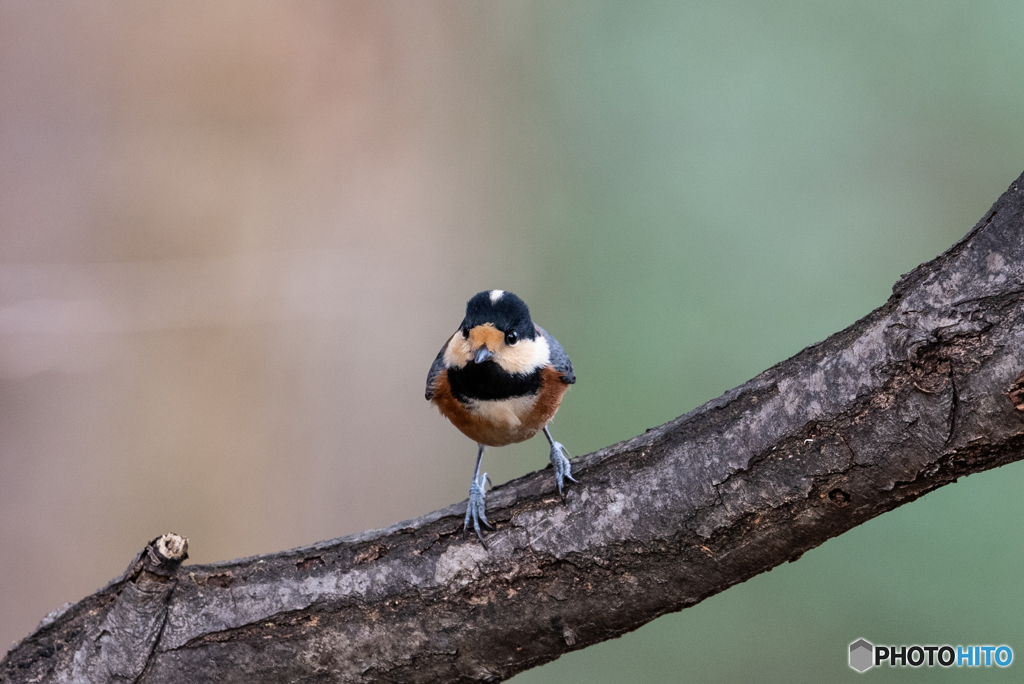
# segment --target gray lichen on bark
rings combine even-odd
[[[486,549],[460,535],[463,503],[394,526],[276,554],[210,565],[181,567],[166,575],[132,571],[43,624],[0,661],[0,682],[109,681],[169,682],[388,681],[497,681],[576,649],[623,634],[667,612],[679,610],[799,555],[840,533],[965,475],[1021,459],[1024,436],[1024,177],[1018,179],[972,231],[946,253],[901,278],[887,303],[858,322],[684,416],[573,462],[579,480],[561,501],[549,473],[534,473],[491,491],[488,515],[497,526]]]

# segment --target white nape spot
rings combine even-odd
[[[492,304],[496,304],[499,299],[501,298],[505,291],[497,289],[490,291],[490,300]]]

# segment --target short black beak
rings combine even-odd
[[[480,364],[493,358],[493,353],[488,350],[486,346],[482,346],[476,353],[474,360],[476,364]]]

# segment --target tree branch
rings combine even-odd
[[[690,413],[632,439],[577,459],[573,467],[580,481],[560,501],[549,473],[536,472],[492,490],[487,516],[498,525],[486,549],[460,535],[465,503],[390,527],[267,556],[185,567],[136,560],[125,574],[95,594],[49,617],[0,662],[0,682],[223,682],[498,681],[563,654],[626,633],[665,613],[680,610],[799,555],[842,532],[963,476],[1019,460],[1024,441],[1024,181],[1022,175],[968,235],[943,255],[900,278],[889,301],[864,319]],[[139,557],[149,559],[156,540]]]

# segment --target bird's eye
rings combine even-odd
[[[518,340],[518,335],[516,331],[513,330],[506,333],[505,338],[505,343],[508,345],[514,345]]]
[[[462,334],[464,338],[464,339],[468,339],[469,335],[469,330],[468,326],[463,326],[462,329]]]

